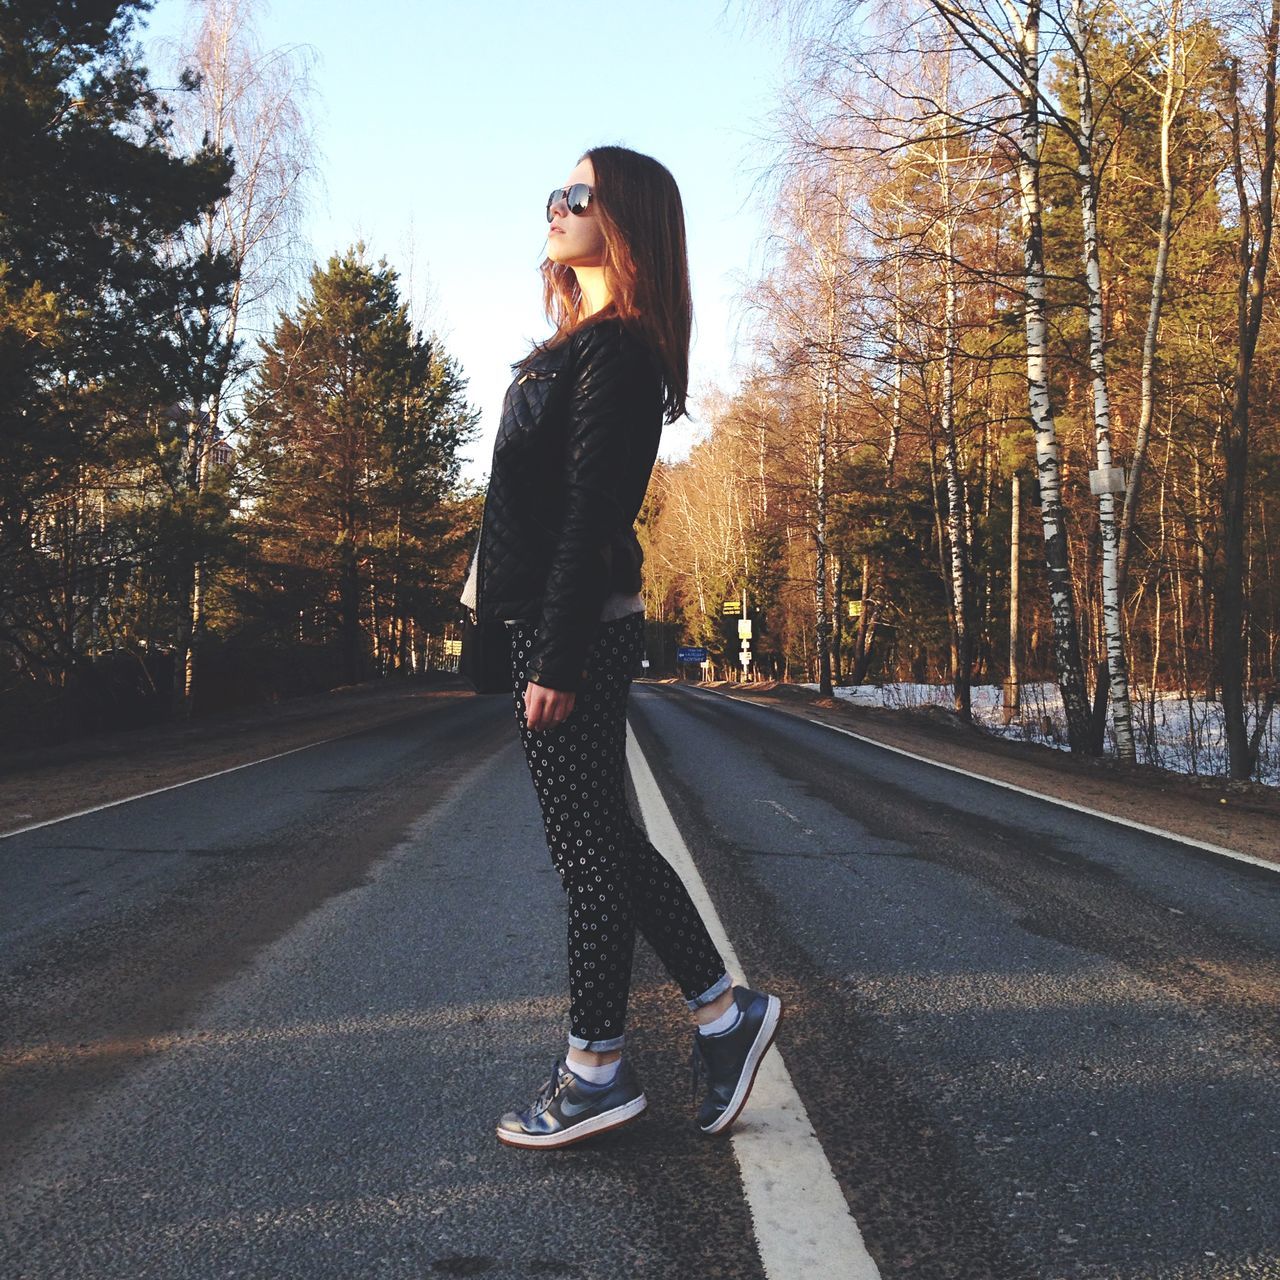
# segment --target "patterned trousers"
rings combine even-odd
[[[524,708],[527,660],[537,629],[532,622],[508,622],[512,643],[513,693],[521,739],[542,813],[549,850],[567,896],[571,1044],[585,1050],[602,1051],[622,1047],[636,928],[642,933],[680,989],[690,1010],[710,1002],[733,984],[723,961],[680,877],[654,847],[630,812],[625,791],[626,704],[632,677],[640,672],[644,645],[644,612],[640,611],[600,623],[586,658],[587,677],[566,720],[549,729],[530,730]]]

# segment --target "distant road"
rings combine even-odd
[[[398,716],[229,772],[0,840],[0,1275],[22,1277],[656,1277],[792,1275],[757,1239],[737,1143],[707,1140],[692,1125],[685,1006],[645,944],[638,942],[627,1046],[650,1099],[647,1115],[613,1135],[559,1152],[515,1152],[494,1139],[496,1116],[531,1099],[567,1031],[563,893],[552,867],[508,699],[419,694]],[[691,687],[638,683],[631,694],[633,736],[747,978],[788,1004],[776,1049],[878,1274],[887,1277],[1280,1277],[1280,875],[942,771],[804,720]],[[734,1133],[751,1134],[751,1104]],[[829,1276],[856,1274],[832,1258]]]

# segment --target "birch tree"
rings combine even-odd
[[[1048,589],[1054,628],[1055,658],[1071,750],[1086,753],[1092,748],[1091,715],[1084,683],[1061,483],[1058,436],[1048,385],[1048,326],[1042,207],[1040,195],[1041,113],[1040,0],[1026,0],[1020,7],[1011,0],[1004,0],[1005,27],[988,18],[980,0],[969,5],[951,0],[930,0],[963,44],[1014,96],[1018,109],[1017,132],[1012,141],[1015,151],[1024,259],[1024,313],[1029,414],[1034,428]]]
[[[814,258],[813,266],[821,283],[824,327],[817,365],[819,412],[814,472],[815,616],[818,649],[820,693],[829,697],[833,695],[831,663],[831,616],[827,590],[828,558],[827,499],[827,473],[832,421],[838,416],[840,355],[838,345],[840,294],[840,278],[844,271],[842,198],[842,180],[837,174],[826,218],[811,216],[813,212],[803,200],[799,212]]]
[[[188,252],[230,262],[236,279],[224,306],[204,308],[198,328],[227,352],[237,351],[244,326],[264,331],[268,306],[295,277],[306,182],[312,171],[312,127],[307,115],[310,56],[297,46],[262,51],[256,35],[257,0],[191,0],[188,34],[169,54],[201,86],[198,93],[185,95],[176,109],[175,137],[185,146],[202,137],[232,157],[236,168],[228,195],[211,205],[187,234]],[[212,450],[222,436],[226,408],[249,368],[248,361],[228,359],[209,367],[194,367],[190,390],[190,427],[183,452],[182,473],[187,489],[199,499],[209,485]],[[187,617],[178,653],[182,705],[189,715],[193,703],[208,584],[206,559],[197,552],[191,565]]]
[[[1121,604],[1119,570],[1119,535],[1116,479],[1118,471],[1112,464],[1111,435],[1111,404],[1106,365],[1106,342],[1101,269],[1098,241],[1098,175],[1093,90],[1083,0],[1070,0],[1067,25],[1073,47],[1079,128],[1075,136],[1082,225],[1083,253],[1096,457],[1096,479],[1103,558],[1102,577],[1102,610],[1117,756],[1128,763],[1136,760]]]
[[[950,590],[952,673],[955,710],[967,721],[971,716],[971,690],[975,621],[972,546],[973,537],[966,478],[961,464],[958,414],[957,367],[959,340],[959,274],[962,266],[959,242],[962,224],[973,210],[975,194],[990,183],[990,165],[987,158],[973,155],[969,134],[955,126],[957,113],[953,83],[953,41],[947,32],[941,50],[919,52],[920,82],[917,90],[907,78],[902,86],[904,94],[918,93],[928,107],[929,117],[922,127],[923,140],[911,150],[922,154],[937,194],[937,207],[927,210],[932,231],[924,238],[937,242],[933,260],[941,277],[942,300],[937,417],[942,443],[942,466],[947,498],[947,579]]]

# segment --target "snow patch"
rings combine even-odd
[[[1194,776],[1227,776],[1227,746],[1221,702],[1169,692],[1133,698],[1134,731],[1139,761]],[[1005,725],[1001,714],[1002,690],[998,685],[973,685],[971,691],[973,721],[998,736],[1067,750],[1066,722],[1059,689],[1051,682],[1022,685],[1020,717]],[[835,696],[857,705],[901,709],[932,705],[953,706],[952,686],[899,682],[881,685],[835,686]],[[1280,786],[1280,711],[1273,712],[1261,744],[1255,780]],[[1114,732],[1109,720],[1106,732],[1108,752],[1115,754]],[[798,687],[818,691],[817,683],[802,683]],[[1258,711],[1255,706],[1250,717],[1251,727]]]

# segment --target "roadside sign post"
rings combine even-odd
[[[707,657],[707,651],[705,647],[679,646],[677,650],[676,658],[680,671],[680,679],[685,680],[685,664],[698,663],[703,669],[703,674],[705,678],[705,669],[708,664]]]

